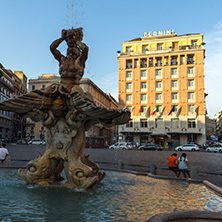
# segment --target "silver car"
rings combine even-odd
[[[222,153],[222,145],[220,144],[213,144],[205,150],[208,152],[218,152]]]
[[[187,151],[199,151],[199,149],[198,145],[194,144],[184,144],[186,145],[176,147],[175,150],[180,151],[184,151],[182,150]]]
[[[109,149],[123,149],[121,150],[131,149],[131,143],[129,142],[118,142],[114,144],[110,146],[109,145]]]

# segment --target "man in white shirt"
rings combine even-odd
[[[2,142],[0,142],[0,158],[1,164],[3,167],[4,164],[4,160],[5,162],[6,158],[9,154],[7,149],[3,147]]]

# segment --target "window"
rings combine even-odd
[[[162,102],[162,93],[156,93],[156,102]]]
[[[141,70],[140,73],[141,79],[147,79],[147,74],[146,70]]]
[[[196,49],[197,47],[197,40],[192,40],[191,43],[191,47],[192,49]]]
[[[172,102],[178,102],[178,93],[171,93],[171,96]]]
[[[132,96],[133,95],[130,94],[126,95],[126,101],[127,103],[131,103],[132,101]]]
[[[161,90],[162,90],[162,81],[156,81],[156,91]]]
[[[34,127],[32,125],[30,132],[32,134],[34,134]]]
[[[147,128],[148,126],[147,120],[145,119],[140,119],[140,127],[143,128]]]
[[[171,71],[171,77],[173,78],[178,77],[178,72],[177,68],[172,68]]]
[[[137,68],[139,64],[139,63],[138,59],[134,59],[134,68]]]
[[[42,85],[42,88],[45,88],[46,86],[47,85]]]
[[[179,49],[178,48],[178,46],[179,42],[173,42],[172,45],[173,50]]]
[[[147,111],[147,106],[142,106],[143,113],[146,113]]]
[[[156,69],[155,73],[156,77],[156,79],[161,78],[162,78],[162,70],[160,69]]]
[[[172,79],[171,84],[172,89],[178,89],[178,81],[177,80],[173,80]]]
[[[171,65],[177,65],[177,57],[172,57],[171,60]]]
[[[171,110],[174,106],[174,112],[177,112],[178,110],[178,105],[172,105],[171,108]]]
[[[188,80],[188,90],[190,88],[194,89],[195,87],[193,78],[192,80]]]
[[[159,118],[155,120],[155,124],[156,128],[163,128],[164,127],[164,123],[162,118]]]
[[[142,47],[142,51],[144,54],[147,50],[148,52],[148,45],[143,45]]]
[[[185,55],[181,55],[180,58],[180,65],[186,64],[185,63]]]
[[[133,127],[133,123],[131,119],[126,125],[126,127]]]
[[[32,85],[32,90],[35,90],[35,85]]]
[[[188,128],[196,128],[196,120],[194,119],[188,119]]]
[[[140,83],[141,87],[141,91],[146,91],[147,89],[147,83],[146,82],[142,82]]]
[[[188,102],[193,101],[195,101],[195,93],[193,92],[188,92]]]
[[[179,118],[174,118],[176,119],[171,119],[171,128],[175,128],[173,129],[178,128],[179,128]]]
[[[194,55],[188,55],[187,58],[187,64],[194,64]]]
[[[147,101],[147,95],[145,94],[141,94],[141,103],[146,103]]]
[[[162,65],[162,58],[156,58],[156,65],[157,67],[161,67]]]
[[[141,62],[140,65],[141,68],[146,68],[147,66],[147,59],[141,59],[140,62]]]
[[[126,60],[126,68],[128,69],[132,68],[132,60]]]
[[[163,50],[163,43],[159,43],[158,45],[157,43],[157,50]]]
[[[131,53],[131,47],[126,47],[126,52],[127,54]]]
[[[126,71],[126,80],[132,80],[132,71]]]
[[[132,83],[126,83],[126,92],[132,91]]]
[[[158,112],[161,113],[163,109],[163,108],[160,104],[158,107]]]
[[[196,110],[195,109],[194,105],[188,105],[188,113],[192,113]]]
[[[190,74],[194,74],[195,72],[194,71],[194,67],[189,67],[188,66],[187,71],[188,76]]]

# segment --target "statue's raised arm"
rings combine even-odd
[[[61,83],[68,86],[79,85],[82,77],[84,73],[85,63],[88,57],[88,49],[87,45],[82,42],[83,36],[82,28],[80,28],[76,29],[62,30],[62,37],[56,40],[50,45],[50,49],[56,60],[58,60],[60,64],[60,68],[59,72],[61,76]],[[62,55],[58,49],[56,48],[65,40],[66,42],[68,47],[66,56]]]
[[[63,41],[65,40],[66,30],[62,30],[62,37],[58,39],[55,40],[55,42],[54,40],[50,46],[50,50],[53,55],[54,55],[55,59],[59,61],[60,63],[62,55],[58,49],[57,51],[57,48],[62,42]]]

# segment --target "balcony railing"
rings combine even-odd
[[[119,55],[131,55],[146,54],[161,53],[174,51],[189,50],[202,49],[205,47],[202,45],[180,45],[182,46],[174,47],[164,47],[161,49],[157,49],[156,47],[150,48],[147,50],[137,51],[127,52],[123,53],[123,52]]]

